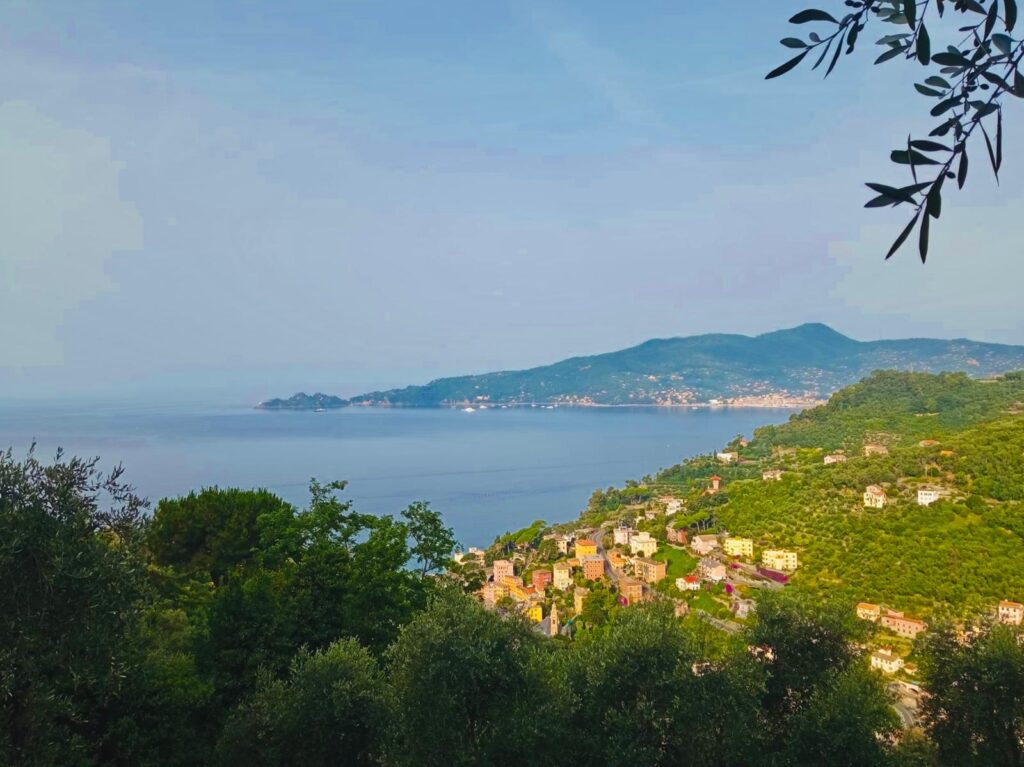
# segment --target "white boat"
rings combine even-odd
[[[468,413],[475,412],[475,408],[471,407],[467,407],[462,409],[462,412],[466,412]]]

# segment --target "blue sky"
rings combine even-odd
[[[77,1],[0,3],[0,370],[0,396],[113,394],[215,396],[246,402],[303,388],[347,394],[457,373],[524,366],[631,345],[651,337],[718,331],[753,333],[820,320],[856,337],[957,336],[1024,344],[1019,287],[1024,278],[1016,221],[1023,211],[1018,107],[1007,111],[1007,155],[1000,189],[976,162],[968,189],[948,200],[926,268],[908,250],[888,265],[880,259],[904,219],[901,212],[863,210],[865,180],[902,180],[885,156],[910,131],[927,132],[926,102],[911,91],[913,65],[870,68],[871,46],[846,59],[828,82],[804,69],[770,83],[762,75],[786,56],[777,43],[799,3],[446,2],[133,3]]]

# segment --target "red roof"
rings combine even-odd
[[[721,477],[717,475],[714,475],[710,478],[712,482],[716,480],[721,481],[722,478]]]

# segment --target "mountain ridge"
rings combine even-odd
[[[861,341],[849,337],[822,323],[810,323],[755,335],[715,333],[692,336],[650,339],[634,346],[595,355],[578,356],[531,368],[440,378],[426,384],[366,393],[346,400],[321,393],[263,401],[256,406],[263,409],[327,409],[348,406],[427,407],[542,405],[607,406],[616,405],[806,405],[817,401],[881,368],[921,372],[967,372],[978,378],[1024,368],[1024,346],[979,342],[963,338],[949,340],[925,338]]]

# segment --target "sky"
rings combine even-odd
[[[887,160],[888,150],[929,129],[928,102],[911,90],[916,64],[871,65],[873,36],[826,81],[805,66],[776,81],[762,78],[788,54],[777,42],[794,31],[785,20],[804,4],[785,1],[717,3],[495,0],[431,3],[372,0],[134,3],[0,1],[0,397],[215,397],[244,403],[300,390],[350,394],[461,373],[525,367],[628,346],[652,338],[711,332],[759,333],[816,320],[860,339],[930,336],[1024,343],[1023,267],[1017,223],[1024,210],[1021,108],[1008,104],[1002,186],[997,186],[978,157],[966,190],[947,197],[926,266],[909,247],[888,263],[881,258],[905,220],[905,211],[864,210],[865,181],[907,182]]]

